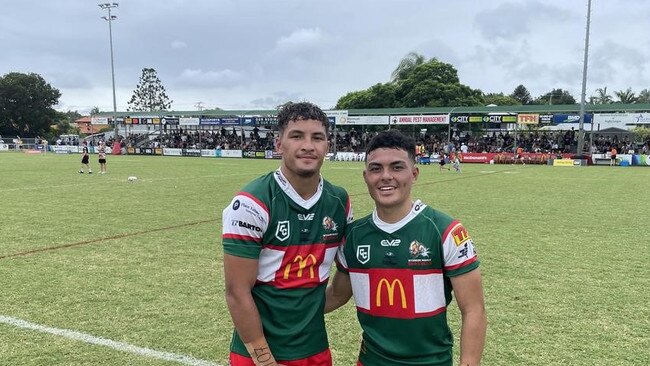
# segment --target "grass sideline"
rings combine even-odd
[[[0,153],[0,316],[13,317],[41,325],[72,330],[160,351],[177,353],[225,366],[232,327],[223,297],[222,254],[220,239],[221,211],[244,183],[277,167],[280,161],[129,156],[108,156],[108,175],[78,175],[80,155],[31,155]],[[460,219],[474,238],[481,261],[489,323],[483,365],[650,365],[650,230],[646,229],[650,200],[646,192],[650,170],[642,168],[524,166],[464,164],[462,174],[446,171],[439,173],[437,165],[423,166],[413,196]],[[176,363],[153,359],[0,323],[0,365],[172,365]],[[352,304],[326,316],[335,365],[354,365],[361,335]],[[368,214],[373,207],[362,179],[362,162],[325,162],[323,175],[334,183],[346,187],[352,198],[356,218]],[[453,303],[449,313],[457,337],[459,316]],[[91,157],[91,165],[98,171],[97,157]],[[127,176],[138,176],[138,182],[127,182]]]

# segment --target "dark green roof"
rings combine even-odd
[[[579,103],[569,105],[533,105],[461,107],[411,108],[352,109],[348,110],[349,115],[401,115],[424,114],[446,114],[450,113],[459,114],[518,113],[538,113],[542,114],[565,113],[578,113],[580,109]],[[277,110],[204,110],[202,111],[159,111],[143,112],[123,111],[117,112],[116,117],[141,116],[167,116],[180,117],[185,116],[189,117],[196,116],[267,116],[276,114]],[[590,113],[644,112],[650,112],[650,104],[625,104],[616,103],[612,104],[585,104],[585,112]],[[101,112],[95,116],[111,117],[113,112]]]

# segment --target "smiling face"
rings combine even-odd
[[[412,202],[410,197],[412,185],[415,183],[419,174],[419,170],[410,157],[408,152],[402,149],[381,147],[373,150],[367,155],[366,168],[363,173],[364,179],[367,185],[369,193],[375,202],[378,212],[388,212],[402,214],[406,215],[410,210]]]
[[[323,163],[324,157],[328,149],[327,132],[322,122],[314,119],[300,119],[298,120],[290,121],[282,131],[279,137],[277,144],[278,151],[282,153],[282,162],[283,172],[291,182],[294,178],[309,178],[320,174],[320,169]]]

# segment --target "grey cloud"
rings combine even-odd
[[[540,31],[540,25],[543,27],[550,27],[555,23],[562,23],[571,20],[578,20],[579,18],[574,14],[559,7],[550,5],[537,1],[527,1],[522,3],[506,2],[497,6],[492,9],[479,12],[476,16],[474,24],[482,37],[488,40],[510,40],[522,38],[531,33]]]

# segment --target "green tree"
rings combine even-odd
[[[568,91],[561,89],[553,89],[553,90],[536,98],[531,104],[540,105],[561,105],[576,104],[576,100]]]
[[[18,135],[24,137],[33,137],[39,135],[47,135],[56,116],[56,112],[53,108],[57,103],[61,95],[58,89],[54,88],[39,75],[34,73],[25,74],[16,72],[12,72],[0,77],[0,135]]]
[[[516,87],[512,93],[510,94],[510,98],[511,97],[518,101],[520,105],[521,104],[524,105],[532,103],[533,100],[529,92],[526,87],[520,84],[520,85]]]
[[[165,89],[157,75],[156,70],[152,68],[144,68],[138,84],[128,104],[129,105],[128,110],[133,111],[164,111],[170,109],[172,101],[167,95]]]
[[[650,90],[646,88],[641,91],[637,97],[637,103],[639,103],[650,104]]]
[[[500,106],[516,105],[520,105],[521,103],[519,100],[511,95],[506,96],[502,93],[488,93],[483,96],[484,102],[487,106],[488,105],[492,104]]]
[[[396,69],[392,72],[391,77],[392,82],[398,83],[408,78],[412,72],[415,68],[415,67],[425,63],[426,59],[424,56],[415,52],[410,52],[401,60]]]
[[[617,99],[616,103],[629,104],[633,104],[637,102],[637,98],[635,94],[632,90],[633,89],[629,88],[625,90],[615,91],[614,93],[618,100]]]
[[[102,112],[100,111],[99,107],[95,106],[94,105],[90,112],[90,115],[96,115]]]
[[[381,108],[410,107],[475,106],[484,104],[482,92],[459,83],[457,71],[452,65],[441,62],[434,58],[422,63],[422,59],[418,54],[411,53],[407,58],[403,59],[394,73],[393,81],[382,84],[377,84],[365,90],[351,92],[340,98],[335,107],[345,109]]]
[[[592,96],[590,96],[589,104],[611,104],[613,101],[612,97],[607,91],[607,87],[603,87],[605,88],[597,88],[595,92],[596,92],[596,94]]]

